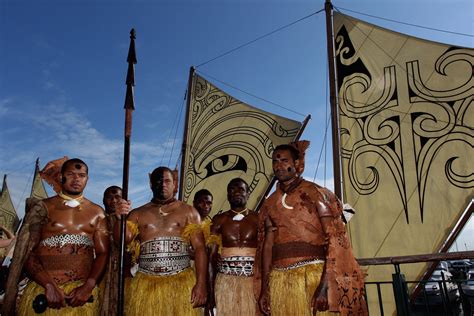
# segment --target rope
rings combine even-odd
[[[198,68],[211,62],[229,54],[240,49],[260,40],[280,31],[306,19],[323,11],[325,10],[323,9],[320,10],[312,13],[295,21],[283,26],[276,29],[270,32],[258,37],[255,39],[240,45],[211,59],[196,66],[196,68]]]

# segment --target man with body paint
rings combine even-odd
[[[207,257],[199,213],[191,206],[175,199],[176,181],[171,170],[166,167],[158,167],[150,174],[150,185],[154,196],[150,202],[129,212],[131,203],[122,200],[116,209],[116,215],[128,214],[127,218],[126,241],[130,248],[139,247],[138,263],[139,267],[136,276],[132,279],[127,296],[125,310],[127,315],[200,315],[201,311],[198,307],[206,303],[207,293],[206,287]],[[190,265],[188,246],[189,241],[195,252],[196,276]],[[116,224],[116,237],[118,230]]]
[[[238,178],[233,178],[227,186],[227,196],[231,209],[215,216],[211,228],[211,234],[220,236],[222,248],[218,254],[219,244],[213,244],[210,258],[212,267],[211,289],[210,300],[215,300],[217,315],[253,316],[258,314],[258,308],[253,288],[254,260],[257,244],[258,215],[246,207],[249,196],[249,187],[245,180]]]
[[[35,214],[44,214],[43,218],[30,225],[29,246],[32,250],[27,257],[24,267],[31,279],[21,297],[18,315],[35,315],[34,302],[38,295],[45,294],[48,307],[43,315],[99,315],[99,292],[97,285],[99,279],[104,270],[108,259],[109,241],[108,231],[103,209],[90,201],[83,196],[83,192],[88,180],[88,167],[82,160],[75,158],[64,162],[61,167],[59,183],[61,190],[56,196],[31,204],[25,217]]]
[[[342,219],[342,205],[338,198],[329,190],[302,178],[304,167],[304,153],[310,142],[301,141],[286,145],[277,146],[272,155],[272,167],[278,182],[276,190],[264,203],[259,214],[259,242],[256,260],[261,270],[256,273],[256,289],[261,289],[259,302],[262,312],[275,316],[282,315],[329,315],[334,312],[344,315],[367,315],[367,308],[364,296],[364,276],[352,253],[350,243],[347,237]]]

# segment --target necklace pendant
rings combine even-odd
[[[169,215],[169,213],[164,212],[160,206],[159,208],[159,214],[164,217],[165,216]]]
[[[245,216],[242,214],[238,214],[236,215],[231,219],[234,221],[241,221]]]
[[[286,197],[287,195],[288,194],[284,193],[281,199],[281,202],[284,208],[292,210],[295,207],[287,205],[285,199],[286,201]]]
[[[80,205],[80,202],[74,199],[70,200],[68,200],[64,202],[65,205],[70,207],[74,208]]]

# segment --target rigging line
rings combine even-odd
[[[319,167],[319,166],[321,159],[324,147],[327,140],[327,133],[329,125],[329,124],[331,117],[329,116],[327,120],[326,125],[323,141],[323,143],[320,151],[316,168],[315,173],[313,178],[313,182],[317,181],[316,180],[317,175]]]
[[[325,134],[325,140],[323,145],[324,151],[324,187],[326,187],[326,183],[327,163],[327,131],[329,124],[329,122],[327,122]],[[326,80],[325,99],[326,103],[325,110],[325,116],[327,119],[328,115],[328,108],[330,105],[329,97],[328,92],[329,88],[328,86],[329,80]],[[327,65],[326,70],[326,78],[330,77],[329,76],[329,65]],[[332,123],[331,126],[333,128]]]
[[[31,163],[32,162],[26,162],[26,163],[14,169],[8,170],[4,172],[3,173],[7,175],[13,175],[17,173],[18,171],[22,171],[25,170],[30,167]]]
[[[306,115],[299,112],[293,110],[289,108],[276,103],[266,99],[259,97],[256,95],[249,92],[243,90],[225,82],[214,77],[204,72],[200,71],[195,71],[198,73],[202,74],[206,77],[212,78],[212,79],[221,83],[229,87],[239,91],[260,100],[276,106],[303,117],[306,117]]]
[[[277,29],[258,37],[255,39],[240,45],[211,59],[198,65],[195,67],[196,69],[215,60],[227,55],[242,48],[260,40],[273,34],[291,26],[304,20],[312,16],[324,11],[324,8],[320,10],[312,13],[295,21],[281,27],[277,28]]]
[[[377,16],[356,11],[344,8],[337,7],[333,6],[338,12],[342,13],[340,9],[351,12],[366,16],[375,18],[400,24],[411,26],[419,28],[431,30],[441,32],[458,35],[470,37],[474,37],[474,35],[470,34],[457,32],[438,29],[410,23],[404,22],[399,21],[382,17]]]
[[[173,140],[171,151],[168,163],[168,166],[170,166],[175,144],[177,137],[177,135],[179,128],[182,116],[184,106],[185,107],[186,107],[186,103],[185,105],[186,100],[186,96],[188,92],[186,88],[185,92],[181,107],[179,112],[178,119],[177,123],[176,124],[175,134]]]
[[[34,172],[33,173],[32,175],[30,172],[30,175],[27,182],[26,181],[25,186],[23,192],[22,192],[20,200],[19,200],[15,209],[15,211],[18,209],[22,201],[24,201],[24,198],[23,198],[25,195],[26,190],[28,185],[31,181],[32,176],[33,176]]]

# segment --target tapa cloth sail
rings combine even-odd
[[[19,223],[19,219],[12,201],[7,184],[7,176],[5,175],[3,180],[3,184],[2,189],[0,193],[0,225],[8,229],[10,232],[15,233],[18,227]]]
[[[250,209],[254,209],[267,190],[273,176],[271,154],[277,145],[290,142],[296,140],[302,127],[302,123],[263,111],[240,101],[216,87],[197,74],[193,74],[192,80],[185,146],[183,158],[183,179],[180,193],[183,201],[192,204],[195,193],[201,189],[208,189],[213,195],[213,204],[211,216],[215,215],[219,210],[229,210],[226,187],[230,180],[236,177],[240,177],[248,183],[251,193],[246,206]]]
[[[335,54],[336,58],[344,202],[351,204],[357,211],[348,227],[356,256],[365,258],[434,253],[438,252],[473,196],[474,178],[472,159],[474,155],[474,109],[473,105],[474,85],[473,71],[474,49],[451,46],[416,38],[381,28],[339,13],[334,13]],[[368,281],[390,279],[394,268],[390,266],[373,266],[368,269]],[[416,280],[423,272],[426,264],[402,265],[402,271],[408,280]],[[376,295],[368,287],[369,299],[376,299]],[[391,289],[387,290],[393,298]]]
[[[44,184],[40,175],[40,171],[38,163],[37,165],[36,163],[35,170],[30,197],[33,197],[39,199],[43,199],[48,198],[48,195],[45,188]]]

